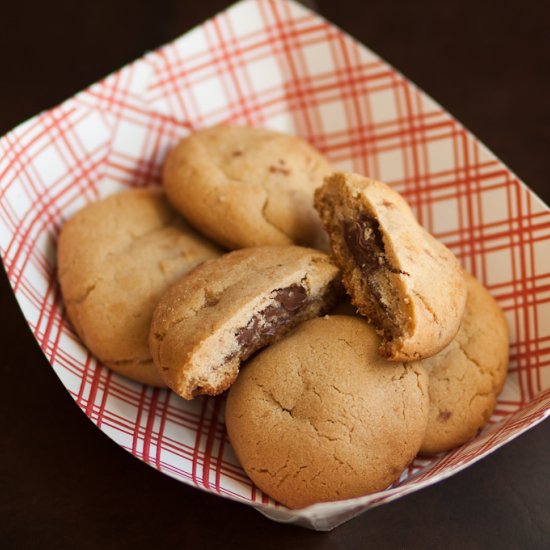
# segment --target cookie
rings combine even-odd
[[[436,453],[449,450],[464,443],[474,436],[488,421],[496,405],[497,396],[501,392],[507,375],[509,342],[508,337],[508,327],[503,312],[487,290],[472,275],[466,274],[468,293],[464,317],[458,335],[443,351],[421,363],[428,373],[430,381],[430,406],[427,430],[421,448],[422,453]]]
[[[331,172],[330,164],[320,153],[300,138],[259,128],[228,126],[219,126],[196,132],[180,142],[167,156],[163,170],[163,182],[167,195],[176,208],[200,231],[225,247],[233,249],[263,245],[289,245],[293,243],[320,247],[326,238],[318,216],[313,207],[313,191],[322,183],[324,176]]]
[[[339,287],[339,271],[325,254],[316,250],[293,246],[283,247],[268,246],[238,250],[203,264],[179,280],[162,297],[154,313],[150,337],[150,348],[155,365],[168,386],[183,398],[190,399],[199,394],[216,395],[227,389],[237,377],[240,364],[259,349],[275,341],[303,320],[319,315],[333,305],[337,298]]]
[[[372,322],[381,336],[380,354],[392,360],[405,361],[429,357],[442,350],[456,336],[463,313],[466,297],[466,287],[459,263],[452,253],[418,224],[410,208],[400,195],[385,184],[352,173],[335,173],[327,178],[315,194],[315,204],[330,237],[332,251],[336,264],[342,268],[344,285],[358,311]]]
[[[301,508],[314,503],[357,497],[384,489],[400,477],[403,470],[416,455],[425,432],[428,412],[428,377],[417,362],[402,364],[387,361],[377,353],[379,339],[374,330],[364,319],[342,316],[327,316],[303,323],[281,341],[263,351],[247,364],[228,394],[225,417],[230,442],[243,468],[255,484],[269,496],[291,508]]]
[[[113,370],[137,381],[158,386],[165,385],[152,363],[148,347],[148,334],[154,308],[163,291],[181,275],[204,260],[219,256],[219,249],[194,232],[170,206],[163,193],[157,190],[141,190],[120,193],[86,206],[65,224],[60,234],[58,244],[58,276],[68,317],[84,344],[100,361]]]

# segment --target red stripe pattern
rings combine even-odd
[[[460,471],[550,415],[550,211],[527,187],[451,116],[386,63],[327,22],[298,5],[282,0],[249,0],[236,5],[172,43],[127,66],[59,106],[20,125],[0,140],[0,249],[9,280],[32,331],[59,378],[90,419],[122,447],[162,472],[205,490],[252,504],[273,517],[326,529],[370,507],[387,502]],[[227,121],[260,126],[299,134],[323,151],[338,168],[361,172],[390,183],[407,198],[422,224],[451,248],[465,266],[485,284],[506,312],[512,338],[510,374],[489,426],[471,442],[445,455],[415,460],[395,485],[383,492],[349,502],[316,506],[305,511],[289,512],[255,489],[242,470],[226,438],[223,419],[224,399],[197,399],[189,404],[166,391],[141,386],[106,370],[86,352],[67,322],[55,276],[55,251],[57,234],[64,221],[85,204],[122,188],[159,184],[161,163],[168,149],[193,129]]]

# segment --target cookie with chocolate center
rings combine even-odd
[[[381,337],[380,353],[389,359],[403,361],[428,357],[442,350],[456,335],[463,314],[466,295],[466,287],[460,265],[452,252],[419,225],[405,200],[388,186],[356,174],[336,173],[325,179],[324,185],[315,192],[315,204],[330,238],[332,252],[336,264],[342,268],[344,285],[358,311],[373,323]]]
[[[330,309],[336,301],[340,288],[338,268],[331,263],[327,255],[316,250],[293,246],[268,246],[238,250],[203,264],[182,278],[165,293],[155,310],[150,335],[150,347],[155,365],[168,386],[186,400],[200,394],[215,395],[227,389],[237,377],[240,364],[261,348],[277,340],[302,321],[319,315]]]

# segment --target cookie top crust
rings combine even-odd
[[[300,508],[318,502],[351,498],[382,490],[395,481],[417,452],[425,432],[428,410],[427,376],[417,362],[402,364],[387,361],[377,353],[379,339],[372,328],[364,319],[342,316],[326,316],[305,322],[282,340],[261,352],[247,364],[228,395],[225,418],[230,441],[244,469],[258,487],[275,499],[291,508]]]
[[[495,407],[498,394],[502,391],[507,375],[509,355],[509,334],[508,327],[504,314],[494,299],[483,285],[469,274],[465,273],[468,290],[468,296],[464,315],[458,335],[443,351],[421,363],[429,375],[430,385],[430,406],[427,430],[421,448],[422,453],[436,453],[449,450],[464,443],[474,436],[488,421]]]
[[[163,184],[169,198],[176,208],[200,231],[225,247],[232,249],[263,245],[299,244],[317,247],[322,246],[326,238],[317,213],[313,207],[313,192],[332,170],[325,157],[301,138],[260,128],[229,126],[218,126],[195,132],[178,143],[168,155],[163,168]]]
[[[119,193],[90,204],[75,214],[62,228],[58,242],[58,276],[67,313],[72,325],[87,347],[97,358],[115,371],[142,382],[160,386],[165,384],[152,365],[148,344],[148,334],[154,308],[162,293],[171,283],[188,270],[205,260],[219,256],[220,250],[190,228],[169,204],[161,190],[146,189]]]
[[[420,226],[403,197],[387,185],[356,174],[346,173],[335,173],[325,179],[324,185],[315,192],[315,204],[331,240],[331,248],[335,263],[342,268],[344,285],[358,311],[370,319],[382,337],[380,352],[389,359],[403,361],[428,357],[442,350],[456,336],[463,313],[466,296],[466,287],[459,263],[452,252]]]

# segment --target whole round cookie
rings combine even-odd
[[[219,126],[195,132],[180,142],[168,155],[163,168],[163,181],[166,192],[173,205],[199,230],[223,246],[233,249],[263,245],[286,245],[294,243],[318,247],[325,243],[326,237],[318,216],[313,207],[313,191],[322,183],[324,176],[331,172],[331,166],[323,156],[305,141],[297,137],[259,128],[228,126]]]
[[[240,364],[259,349],[275,341],[302,321],[326,312],[336,302],[340,289],[338,268],[331,263],[329,257],[320,251],[294,246],[266,246],[239,250],[203,264],[176,282],[162,297],[154,313],[150,336],[150,349],[155,364],[167,385],[183,398],[190,399],[199,394],[216,395],[227,389],[238,375]]]
[[[442,350],[456,335],[462,318],[466,297],[466,287],[460,265],[452,252],[419,225],[405,200],[387,185],[356,174],[346,173],[335,173],[325,179],[324,185],[315,191],[315,206],[319,212],[328,233],[335,262],[342,269],[344,285],[358,311],[373,323],[381,337],[380,353],[392,360],[404,361],[428,357]]]
[[[507,375],[509,348],[508,327],[503,312],[488,291],[472,275],[466,274],[468,294],[464,316],[460,329],[455,339],[442,351],[434,356],[420,362],[429,374],[430,409],[427,429],[421,448],[422,453],[436,453],[449,450],[464,443],[474,436],[488,421],[496,405],[497,396],[501,392]]]
[[[157,190],[140,190],[120,193],[91,204],[82,209],[63,226],[58,243],[58,277],[67,314],[74,328],[86,346],[100,361],[113,370],[137,381],[158,386],[165,386],[153,365],[148,347],[148,335],[153,311],[163,291],[181,275],[203,261],[218,256],[220,250],[193,231],[170,206],[164,194]]]
[[[248,363],[229,392],[226,406],[225,419],[230,442],[245,471],[258,487],[273,498],[291,508],[301,508],[317,502],[347,499],[382,490],[397,479],[417,453],[425,432],[428,410],[428,376],[417,362],[402,364],[387,361],[377,353],[379,339],[374,330],[364,319],[342,316],[327,316],[303,323],[285,338],[263,351]]]

